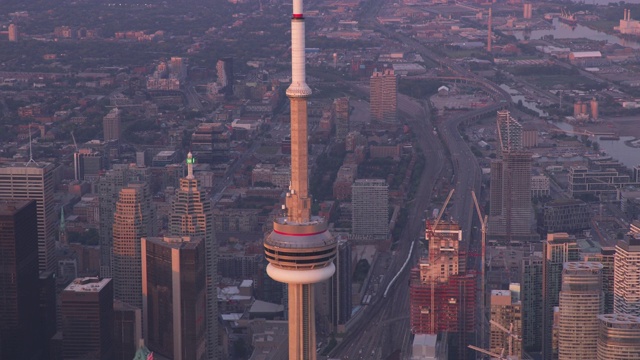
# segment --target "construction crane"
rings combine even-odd
[[[452,188],[449,193],[444,203],[439,212],[437,217],[432,225],[428,224],[427,225],[427,233],[431,236],[433,236],[437,226],[438,225],[451,198],[456,188]]]
[[[468,348],[489,356],[493,359],[504,360],[513,360],[508,357],[504,356],[505,349],[503,348],[501,352],[501,354],[494,353],[490,351],[471,345],[468,345]]]
[[[513,323],[510,323],[510,325],[509,329],[506,328],[497,322],[492,320],[491,319],[490,324],[493,325],[504,332],[508,335],[508,353],[509,357],[514,359],[518,359],[521,357],[518,355],[514,355],[513,352],[513,342],[514,340],[518,341],[522,340],[520,336],[516,335],[513,331]]]
[[[453,194],[456,188],[452,188],[449,193],[436,219],[432,225],[427,224],[425,238],[429,238],[429,241],[433,241],[435,234],[436,229]],[[435,304],[435,284],[436,278],[430,279],[431,287],[431,299],[430,316],[430,320],[431,334],[436,334],[435,327],[435,310],[434,312]]]
[[[71,130],[71,134],[75,149],[76,152],[78,152],[78,148],[74,134],[73,130],[72,132]]]
[[[483,219],[482,214],[475,191],[471,191],[476,210],[481,226],[481,296],[481,312],[482,316],[481,327],[481,343],[484,347],[485,343],[486,330],[485,328],[486,316],[486,283],[485,270],[486,248],[486,233],[487,227],[488,217],[486,213]]]

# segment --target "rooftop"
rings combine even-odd
[[[105,278],[101,279],[97,277],[87,277],[83,278],[79,278],[75,279],[72,283],[67,286],[64,291],[79,292],[98,292],[102,290],[111,280],[110,278]]]

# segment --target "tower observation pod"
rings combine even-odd
[[[305,57],[305,28],[302,0],[294,0],[291,22],[292,46],[292,82],[286,93],[290,100],[291,114],[291,183],[286,198],[285,215],[274,220],[272,233],[267,236],[264,242],[265,255],[268,262],[267,273],[274,280],[288,284],[288,312],[289,360],[316,360],[315,312],[314,305],[313,284],[328,280],[335,272],[334,260],[337,248],[335,239],[327,229],[327,222],[323,218],[311,215],[311,199],[308,188],[308,162],[307,99],[312,93],[306,82]]]

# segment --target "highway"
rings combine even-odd
[[[407,116],[409,125],[416,136],[417,145],[421,148],[427,161],[415,198],[406,203],[409,208],[409,216],[407,224],[398,241],[396,250],[383,279],[371,303],[362,310],[358,320],[354,322],[343,339],[330,353],[330,357],[345,359],[386,359],[394,353],[401,351],[405,354],[410,344],[409,307],[409,294],[407,285],[409,278],[409,271],[417,259],[415,250],[407,267],[390,288],[389,295],[384,299],[383,293],[389,282],[398,272],[408,256],[410,244],[418,238],[423,230],[422,218],[424,211],[430,208],[431,193],[447,162],[441,140],[432,132],[433,124],[429,116],[430,112],[423,104],[406,96],[398,95],[398,108]]]

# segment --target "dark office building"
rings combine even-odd
[[[219,164],[229,162],[230,144],[231,133],[225,124],[219,123],[202,123],[197,127],[192,135],[191,142],[191,151],[198,162],[202,163]]]
[[[38,328],[38,297],[34,295],[38,293],[38,241],[36,201],[26,201],[4,202],[0,203],[0,359],[31,359],[36,349],[37,334],[32,330]]]
[[[113,331],[114,322],[113,299],[113,285],[112,280],[108,278],[103,279],[92,277],[94,278],[79,278],[75,280],[65,288],[61,295],[62,328],[63,332],[63,359],[68,360],[76,359],[87,360],[113,360]]]
[[[46,271],[39,274],[39,299],[38,322],[38,341],[43,354],[52,353],[50,347],[52,338],[57,333],[57,315],[56,292],[56,282],[55,273],[50,271]],[[56,357],[51,357],[50,360],[56,359]]]
[[[114,300],[114,332],[113,336],[114,360],[130,360],[134,358],[142,337],[142,313],[140,309],[118,300]]]
[[[171,359],[186,359],[201,360],[206,358],[205,343],[206,328],[205,315],[206,276],[205,269],[205,245],[200,237],[151,237],[142,239],[141,249],[142,265],[143,320],[146,345],[150,350],[159,355]]]
[[[81,149],[80,151],[74,153],[74,174],[75,180],[82,181],[82,180],[97,179],[103,169],[103,156],[101,153],[85,149]]]
[[[331,279],[330,307],[331,319],[334,329],[343,334],[346,330],[344,326],[351,317],[352,307],[352,293],[351,289],[352,285],[351,276],[352,273],[351,268],[352,263],[351,258],[351,244],[346,240],[339,240],[337,254],[335,259],[336,273]]]

